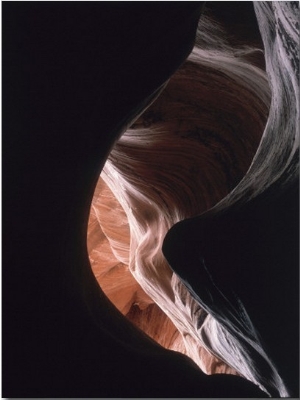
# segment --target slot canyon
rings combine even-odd
[[[245,2],[3,2],[3,221],[2,394],[6,397],[139,397],[258,398],[299,396],[299,48],[299,4],[295,2]]]

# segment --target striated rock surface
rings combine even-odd
[[[237,374],[234,370],[211,354],[188,334],[182,336],[171,320],[161,309],[152,298],[148,296],[133,276],[129,269],[130,239],[129,224],[125,213],[113,194],[100,177],[95,191],[90,214],[87,237],[89,256],[93,272],[103,291],[114,305],[135,325],[165,348],[183,353],[189,356],[208,374],[217,373],[224,373]]]
[[[235,187],[247,171],[258,146],[269,112],[270,94],[261,48],[242,43],[231,43],[224,27],[208,16],[204,16],[199,24],[195,48],[189,58],[173,76],[159,97],[135,122],[116,144],[109,157],[95,191],[92,204],[87,238],[92,269],[102,289],[123,314],[150,336],[164,346],[188,355],[207,373],[225,373],[237,374],[236,370],[217,358],[199,336],[198,331],[207,316],[172,272],[161,252],[162,241],[169,228],[175,223],[185,218],[200,214],[212,207]],[[220,95],[223,100],[220,106]]]
[[[246,250],[246,244],[237,243],[236,253],[230,248],[243,233],[240,222],[250,217],[235,217],[208,219],[242,204],[250,203],[272,187],[281,190],[294,184],[297,173],[299,96],[297,78],[298,49],[296,44],[298,7],[293,3],[262,3],[254,5],[263,44],[239,41],[230,35],[210,10],[200,21],[195,47],[185,63],[172,77],[161,94],[121,137],[112,150],[101,175],[123,209],[112,199],[109,205],[115,208],[108,211],[105,201],[101,204],[101,194],[95,197],[92,208],[117,260],[111,270],[100,276],[101,260],[96,263],[92,254],[97,252],[96,247],[89,251],[94,271],[101,286],[124,314],[153,338],[166,347],[178,350],[188,355],[207,373],[222,372],[240,374],[253,382],[269,394],[287,396],[290,392],[278,370],[280,363],[274,364],[272,358],[259,335],[269,334],[262,326],[259,332],[253,324],[256,317],[249,300],[250,317],[238,295],[245,296],[235,276],[241,263],[238,253]],[[164,246],[165,259],[161,249],[166,234],[173,225]],[[207,252],[211,271],[202,258]],[[141,288],[129,280],[130,271]],[[265,269],[274,257],[271,253],[267,257]],[[121,287],[124,292],[124,304],[120,305]],[[253,274],[259,279],[260,273],[253,268]],[[267,287],[262,286],[260,294],[266,293]],[[104,186],[100,179],[97,190]],[[213,239],[220,237],[223,245]],[[256,228],[249,223],[249,231]],[[228,232],[226,238],[219,232]],[[247,231],[247,223],[242,228]],[[202,215],[199,219],[190,219]]]

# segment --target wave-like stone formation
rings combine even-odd
[[[95,193],[90,219],[88,238],[91,263],[95,274],[102,288],[122,312],[164,346],[188,354],[206,373],[224,372],[242,375],[259,386],[270,395],[288,396],[289,392],[269,357],[241,300],[228,297],[215,285],[205,264],[205,259],[201,260],[203,270],[199,292],[181,269],[185,262],[180,255],[181,243],[175,251],[168,248],[168,240],[180,220],[187,224],[214,216],[239,204],[248,202],[273,187],[284,188],[294,183],[298,172],[298,129],[299,113],[297,25],[298,5],[293,2],[257,2],[254,6],[263,44],[254,46],[234,40],[209,12],[201,18],[193,51],[181,68],[174,74],[159,97],[134,123],[116,143],[106,163]],[[165,236],[164,253],[162,247]]]
[[[188,355],[196,361],[203,371],[209,374],[216,373],[224,373],[237,374],[237,372],[207,351],[200,343],[192,339],[189,335],[185,335],[185,342],[179,331],[167,316],[154,301],[144,291],[134,278],[129,269],[130,237],[128,220],[124,211],[104,181],[100,177],[94,196],[89,220],[88,233],[88,246],[90,261],[94,274],[108,298],[129,320],[164,347]],[[197,306],[198,314],[201,309]]]

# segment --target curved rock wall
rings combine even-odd
[[[250,165],[257,148],[266,123],[269,110],[270,94],[264,63],[262,47],[232,41],[221,24],[207,16],[202,18],[199,26],[195,48],[186,62],[173,76],[160,96],[118,141],[110,155],[102,176],[116,197],[118,202],[100,179],[94,196],[91,212],[88,236],[89,252],[93,270],[102,288],[113,303],[135,323],[164,346],[186,353],[207,373],[225,372],[236,374],[236,371],[207,351],[208,347],[199,336],[199,318],[203,323],[207,316],[172,272],[162,255],[161,246],[165,235],[170,227],[180,220],[201,214],[212,207],[229,193],[243,177]],[[109,248],[108,241],[113,253],[106,258]]]

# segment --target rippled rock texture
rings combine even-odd
[[[96,278],[111,302],[135,325],[141,329],[160,344],[166,348],[177,351],[190,356],[207,373],[226,373],[237,374],[234,370],[211,354],[188,334],[182,336],[177,328],[150,296],[146,294],[140,285],[135,279],[129,269],[130,237],[128,218],[113,194],[100,177],[95,193],[90,215],[87,240],[91,265]]]
[[[160,95],[121,137],[110,154],[98,183],[92,204],[88,234],[88,242],[91,265],[99,284],[110,299],[132,322],[165,347],[187,354],[208,374],[222,372],[244,376],[272,396],[287,396],[297,392],[297,346],[294,356],[283,357],[270,338],[270,332],[279,337],[289,354],[288,338],[294,345],[298,332],[294,332],[297,306],[295,285],[297,258],[295,251],[298,228],[290,220],[296,216],[294,188],[297,184],[299,135],[298,6],[296,2],[257,2],[254,6],[262,43],[254,34],[246,36],[233,23],[230,27],[209,6],[200,21],[195,46],[187,60],[171,78]],[[276,298],[282,278],[288,283],[281,286],[284,305],[290,299],[289,307],[293,321],[285,321],[285,329],[272,328],[273,309],[279,310]],[[294,215],[284,216],[284,201]],[[290,244],[282,243],[282,235],[288,235]],[[291,296],[284,291],[292,281]],[[251,288],[256,279],[264,283]],[[272,234],[261,224],[269,224]],[[274,246],[282,246],[279,252],[274,251]],[[259,291],[255,301],[253,291]],[[282,269],[283,262],[291,264]]]

